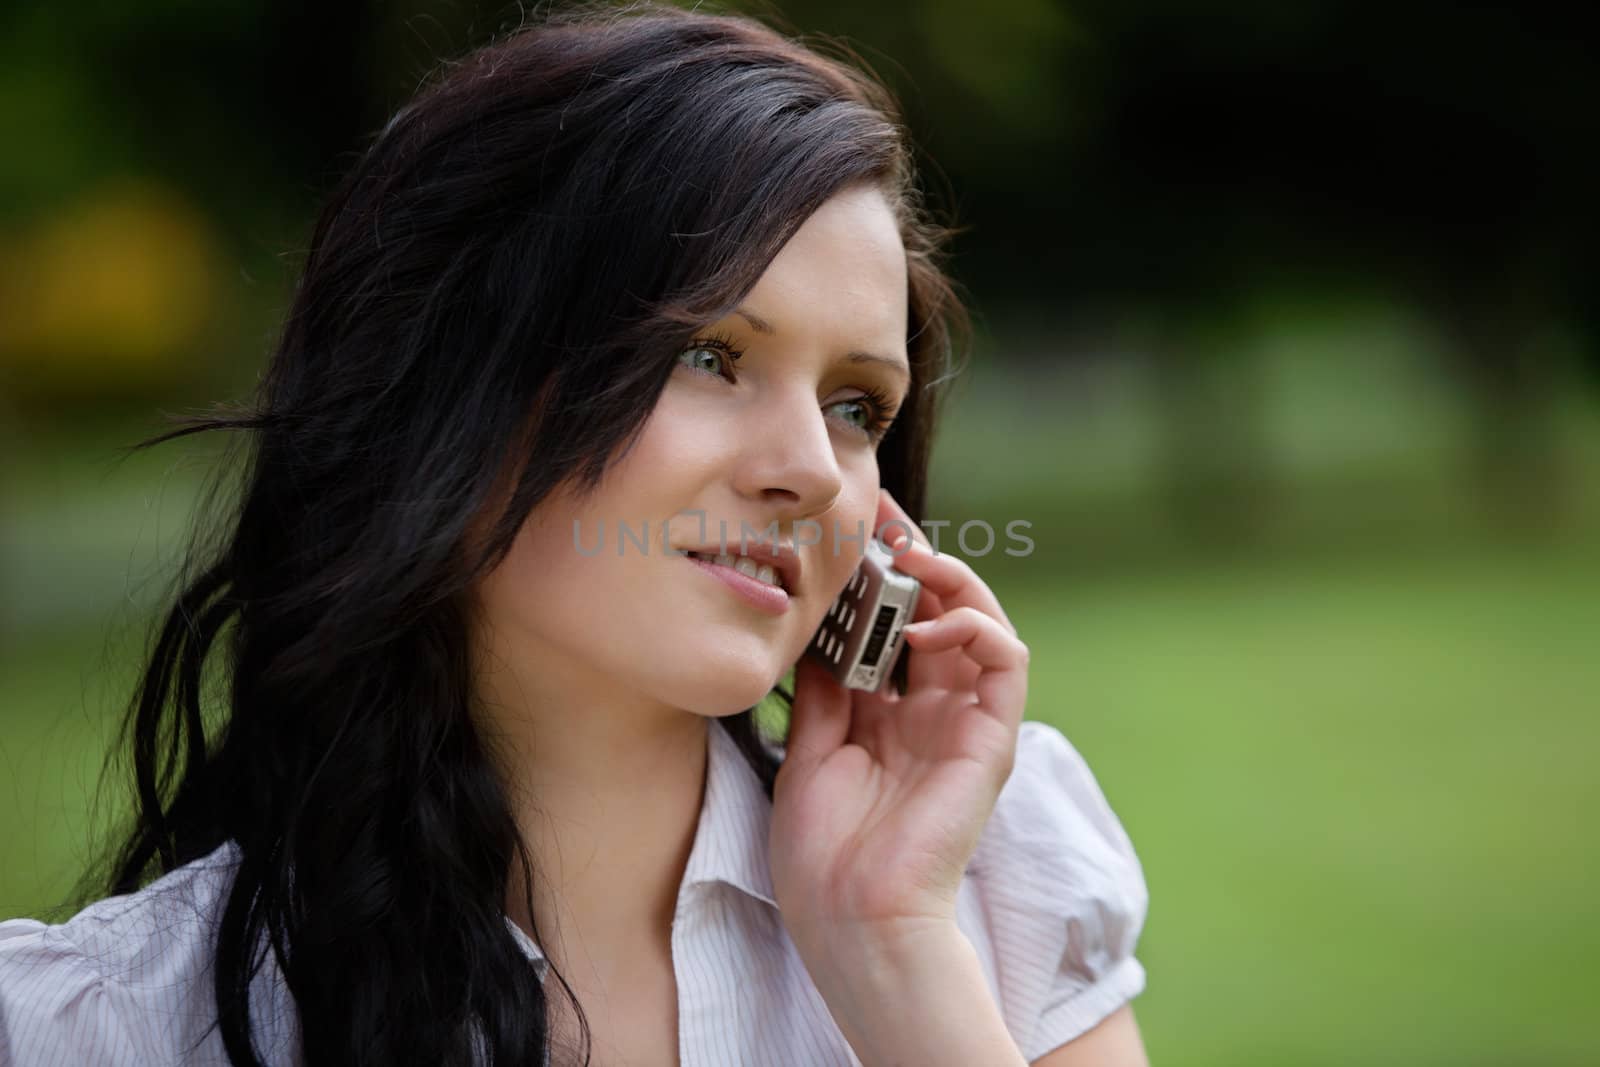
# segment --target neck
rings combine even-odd
[[[519,864],[513,868],[507,914],[527,931],[556,968],[585,985],[621,974],[644,947],[668,952],[678,892],[694,844],[706,780],[709,718],[603,689],[569,673],[540,671],[537,680],[503,662],[481,676],[480,710],[486,735],[493,738],[517,824],[534,862],[533,917],[529,917]]]

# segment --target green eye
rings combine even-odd
[[[686,349],[678,355],[679,361],[697,369],[708,371],[714,373],[720,372],[722,360],[719,354],[715,350],[701,346],[697,346]]]
[[[853,413],[845,417],[845,421],[856,427],[864,430],[872,428],[874,421],[874,413],[869,404],[859,398],[839,402],[830,406],[834,408],[841,408]]]
[[[848,399],[831,404],[828,408],[843,408],[849,413],[841,416],[845,424],[858,431],[874,443],[881,440],[894,420],[896,412],[887,396],[876,389],[869,389],[865,395]]]
[[[729,342],[720,338],[706,338],[693,341],[676,355],[676,361],[694,370],[727,378],[732,377],[732,364],[742,355],[742,351],[733,348]]]

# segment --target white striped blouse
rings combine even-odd
[[[958,895],[958,925],[974,944],[1010,1033],[1029,1062],[1088,1030],[1144,989],[1145,972],[1133,952],[1147,912],[1147,889],[1135,850],[1082,757],[1058,730],[1039,721],[1022,723],[1013,770],[986,825]],[[21,918],[0,923],[0,1066],[229,1064],[217,1029],[209,968],[210,936],[225,901],[236,851],[231,843],[134,893],[96,902],[58,926]],[[671,940],[679,1003],[679,1061],[685,1067],[806,1064],[860,1066],[813,984],[781,920],[773,895],[766,842],[772,805],[733,740],[715,724],[709,731],[707,785],[691,855],[681,883]],[[272,1065],[298,1064],[298,1026],[292,999],[270,953],[253,986],[252,1017],[257,1050]],[[529,938],[508,919],[508,931],[545,977],[544,958]]]

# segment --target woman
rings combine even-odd
[[[142,445],[214,428],[251,434],[241,493],[211,550],[201,541],[129,709],[138,816],[91,905],[64,924],[0,923],[0,1050],[17,1063],[1143,1064],[1129,1002],[1144,986],[1134,951],[1146,890],[1133,849],[1080,757],[1055,729],[1023,720],[1028,652],[992,593],[965,563],[892,535],[898,567],[924,583],[903,695],[846,691],[800,655],[864,551],[863,531],[916,529],[939,387],[965,314],[937,262],[942,234],[923,214],[893,102],[872,80],[750,20],[636,5],[546,20],[469,56],[397,114],[330,198],[254,410],[195,419]],[[762,564],[717,560],[718,529],[781,531]],[[765,737],[754,710],[795,669],[787,739]],[[220,658],[227,688],[203,685]]]

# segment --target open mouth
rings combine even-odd
[[[696,551],[689,551],[688,555],[704,562],[719,566],[726,567],[766,585],[788,591],[784,585],[781,574],[770,564],[758,563],[749,557]]]

